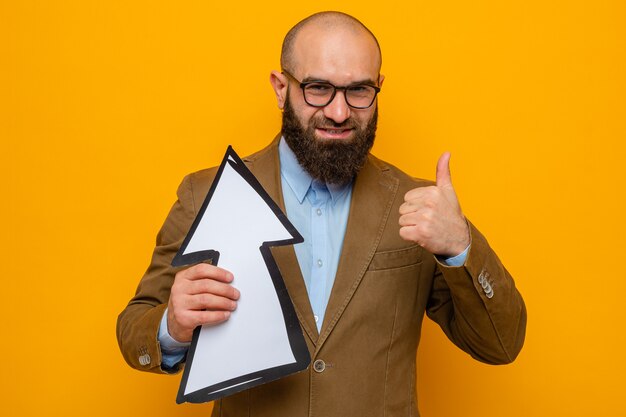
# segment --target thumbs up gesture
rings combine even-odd
[[[439,158],[436,175],[436,186],[418,187],[406,193],[404,198],[405,202],[400,206],[399,213],[400,236],[406,240],[415,242],[433,254],[449,257],[458,255],[466,249],[470,242],[468,225],[463,215],[455,192],[452,184],[449,165],[450,153],[446,152]]]

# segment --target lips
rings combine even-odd
[[[349,138],[352,134],[355,128],[343,128],[321,127],[317,127],[316,130],[317,136],[328,139],[344,139]]]

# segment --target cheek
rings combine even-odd
[[[308,105],[303,101],[301,97],[290,97],[291,106],[295,115],[302,126],[306,127],[310,124],[312,120],[318,118],[319,109],[312,107]]]
[[[353,109],[352,117],[357,123],[358,121],[359,126],[363,129],[368,125],[373,116],[373,111],[354,111]]]
[[[308,108],[303,110],[298,116],[303,126],[308,128],[312,128],[318,125],[324,124],[325,117],[322,110],[314,108],[307,106]]]

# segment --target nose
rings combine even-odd
[[[347,104],[344,91],[340,91],[338,90],[335,95],[335,96],[331,102],[323,108],[324,115],[328,118],[339,124],[342,123],[350,117],[350,108]]]

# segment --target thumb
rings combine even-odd
[[[440,157],[437,164],[436,179],[436,183],[437,187],[444,188],[452,188],[451,174],[450,173],[449,163],[451,155],[450,152],[444,152]]]

